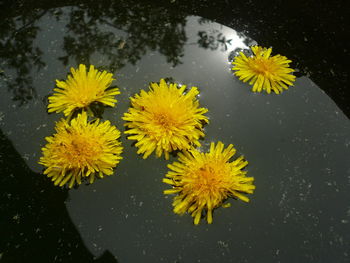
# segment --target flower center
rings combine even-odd
[[[94,102],[94,98],[89,94],[91,96],[89,96],[86,94],[80,94],[80,96],[76,98],[76,102],[77,101],[79,102],[79,106],[82,107],[87,107],[93,100]]]
[[[159,113],[155,115],[155,119],[157,124],[162,127],[166,130],[168,130],[175,126],[176,124],[174,120],[171,115],[172,114],[166,113]]]
[[[209,164],[199,168],[196,172],[196,176],[195,185],[191,186],[195,189],[201,194],[216,194],[222,189],[223,189],[225,183],[223,179],[223,174],[225,174],[225,170],[224,172],[218,165]]]
[[[61,149],[64,156],[68,163],[69,163],[73,166],[80,166],[92,161],[96,159],[102,153],[102,148],[99,142],[93,138],[87,138],[84,136],[78,135],[74,135],[70,142],[63,144]]]
[[[250,63],[250,66],[254,72],[255,71],[258,75],[259,74],[265,75],[265,76],[270,74],[274,71],[273,66],[270,60],[266,59],[257,59],[251,62],[253,63]]]

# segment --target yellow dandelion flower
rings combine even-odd
[[[249,85],[253,85],[252,92],[260,92],[263,90],[270,94],[272,89],[277,95],[292,85],[295,80],[295,76],[291,74],[294,70],[289,67],[290,60],[289,60],[284,56],[279,55],[271,56],[272,48],[265,48],[258,46],[252,46],[251,49],[254,55],[251,57],[247,57],[242,51],[235,59],[232,63],[235,66],[231,69],[235,71],[234,74],[239,77],[239,79],[245,82],[249,81]]]
[[[63,186],[67,183],[70,189],[75,183],[80,184],[83,178],[88,178],[90,183],[94,182],[95,176],[102,178],[106,175],[113,175],[113,168],[120,162],[122,149],[121,144],[118,140],[120,133],[116,127],[111,125],[109,121],[101,122],[98,119],[92,122],[88,121],[86,112],[84,112],[69,122],[63,119],[58,122],[55,128],[57,133],[52,136],[46,138],[47,142],[46,146],[42,149],[43,155],[38,162],[48,168],[43,173],[51,178],[55,185]]]
[[[93,65],[91,65],[88,72],[86,70],[86,65],[80,64],[78,69],[71,68],[72,75],[69,75],[66,81],[62,81],[56,80],[57,88],[53,89],[56,93],[49,97],[48,112],[63,112],[65,116],[71,115],[76,109],[83,108],[87,108],[92,102],[99,102],[105,105],[113,107],[117,101],[113,96],[120,94],[119,89],[117,88],[109,88],[113,80],[112,74],[105,71],[102,72],[95,69]]]
[[[206,108],[199,108],[199,102],[196,98],[199,92],[197,88],[193,87],[185,94],[186,86],[177,87],[177,84],[167,84],[164,79],[160,79],[160,84],[152,83],[148,92],[141,90],[140,94],[135,95],[131,100],[132,107],[124,115],[123,119],[129,122],[125,124],[129,129],[124,133],[133,135],[128,137],[128,139],[137,141],[136,146],[138,148],[138,154],[143,154],[143,158],[147,158],[154,150],[159,158],[164,153],[166,159],[169,159],[169,152],[176,150],[183,150],[188,149],[193,145],[200,147],[199,138],[204,136],[203,129],[203,124],[208,122],[208,118],[202,114],[208,111]]]
[[[173,188],[164,191],[164,194],[178,194],[174,199],[173,204],[175,213],[179,214],[190,213],[194,219],[194,224],[198,224],[202,215],[202,211],[206,211],[207,222],[212,224],[212,210],[220,206],[229,207],[222,203],[229,197],[236,197],[248,203],[249,199],[241,193],[253,193],[255,186],[253,185],[254,177],[246,177],[247,172],[241,170],[249,163],[241,157],[230,163],[229,160],[236,151],[231,143],[225,150],[223,142],[211,143],[209,153],[203,153],[193,149],[188,152],[180,153],[178,161],[167,166],[171,169],[166,175],[162,182],[173,186]]]

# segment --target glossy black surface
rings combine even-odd
[[[0,262],[23,262],[28,259],[34,262],[283,262],[348,262],[350,257],[350,165],[350,138],[349,107],[346,83],[348,75],[345,63],[347,59],[345,13],[341,1],[324,4],[313,1],[286,3],[282,1],[189,1],[185,2],[173,1],[96,1],[89,3],[70,1],[7,2],[1,7],[0,40],[0,169],[1,173]],[[45,143],[44,137],[52,134],[55,121],[64,116],[46,113],[47,97],[51,93],[56,79],[64,79],[71,66],[75,67],[80,63],[91,64],[114,73],[121,91],[116,108],[106,108],[102,118],[112,121],[120,130],[124,130],[121,117],[129,106],[129,97],[152,82],[167,77],[181,83],[200,87],[200,104],[209,109],[210,124],[206,126],[206,135],[202,146],[206,150],[210,142],[220,140],[227,144],[232,143],[249,161],[248,174],[255,177],[256,190],[248,204],[232,199],[232,208],[215,210],[213,225],[207,225],[204,221],[198,226],[194,226],[189,215],[179,216],[172,213],[171,198],[161,194],[168,187],[160,181],[167,170],[167,161],[151,157],[145,160],[136,154],[136,150],[123,134],[124,159],[117,168],[114,176],[71,190],[56,188],[42,173],[42,167],[36,163],[41,154],[40,149]],[[299,70],[295,86],[280,95],[254,94],[247,85],[240,82],[230,73],[229,56],[253,43],[273,47],[273,52],[282,54],[293,60],[292,66]]]

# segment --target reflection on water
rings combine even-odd
[[[12,91],[13,95],[13,100],[18,101],[21,106],[36,95],[33,85],[33,78],[30,73],[33,69],[39,72],[45,65],[41,58],[42,52],[39,47],[34,44],[34,42],[40,29],[35,23],[44,16],[48,11],[37,11],[33,10],[28,12],[25,16],[22,17],[8,18],[0,24],[0,56],[1,62],[0,75],[0,79],[4,82],[8,89]]]
[[[349,199],[349,170],[343,158],[350,155],[350,128],[348,120],[338,107],[309,78],[299,78],[294,86],[280,96],[251,93],[249,86],[238,81],[231,73],[228,57],[256,42],[243,34],[204,18],[188,15],[175,9],[153,8],[133,0],[108,4],[96,0],[94,4],[50,9],[44,12],[40,9],[27,10],[23,15],[6,19],[1,26],[1,45],[8,51],[0,53],[2,61],[0,83],[0,100],[1,153],[7,153],[2,157],[1,198],[1,224],[6,226],[6,243],[0,253],[3,259],[24,259],[30,252],[33,258],[45,257],[47,263],[54,260],[91,262],[96,258],[102,262],[115,262],[115,257],[121,262],[269,262],[273,261],[290,262],[304,261],[309,262],[344,262],[348,259],[350,207],[345,201]],[[225,144],[232,143],[249,161],[248,173],[255,178],[257,189],[249,205],[232,201],[232,208],[215,210],[215,223],[210,226],[203,224],[194,228],[191,217],[179,217],[171,211],[171,200],[161,193],[167,187],[160,182],[167,170],[165,160],[152,158],[141,160],[131,142],[123,136],[124,159],[117,168],[116,175],[69,191],[55,187],[41,172],[42,168],[37,163],[45,137],[53,132],[54,123],[61,115],[46,113],[45,98],[52,90],[55,79],[64,79],[70,67],[81,63],[89,63],[114,72],[121,91],[116,109],[106,108],[102,116],[123,130],[121,117],[129,105],[129,98],[150,82],[166,77],[178,82],[199,87],[201,105],[209,109],[210,124],[206,126],[205,149],[211,141],[222,140]],[[15,101],[28,102],[20,108]]]
[[[242,49],[242,42],[245,49],[246,48],[258,43],[241,32],[233,31],[235,30],[224,28],[227,30],[223,30],[222,26],[218,28],[210,28],[213,23],[210,19],[200,18],[198,20],[199,25],[206,25],[205,30],[199,30],[198,33],[199,38],[197,42],[198,46],[206,49],[215,50],[220,49],[223,53],[230,49],[231,50],[235,47],[234,51],[238,52],[237,51]]]
[[[66,53],[61,59],[66,66],[70,61],[70,59],[75,59],[75,63],[90,63],[93,54],[100,53],[108,63],[106,67],[113,71],[122,67],[127,63],[131,63],[135,64],[145,53],[152,50],[156,50],[166,57],[168,62],[175,66],[181,62],[181,58],[183,54],[183,47],[186,37],[184,30],[184,26],[186,22],[186,16],[181,13],[176,13],[160,8],[145,8],[143,3],[129,1],[131,2],[112,3],[107,8],[103,6],[92,8],[89,6],[84,6],[77,8],[72,8],[63,12],[68,16],[67,33],[64,37],[64,46],[63,48]]]
[[[8,50],[0,51],[0,57],[14,57],[26,50],[32,55],[37,56],[36,51],[31,49],[30,33],[26,29],[34,28],[39,18],[44,14],[50,13],[60,19],[70,21],[70,27],[62,26],[66,32],[65,39],[66,48],[75,52],[62,55],[62,61],[68,63],[69,55],[83,62],[88,62],[91,55],[95,50],[100,49],[112,58],[121,55],[121,63],[117,57],[113,63],[113,68],[117,68],[129,61],[129,57],[138,59],[149,48],[160,51],[175,65],[181,62],[181,43],[187,40],[183,34],[184,18],[189,14],[198,14],[207,18],[200,18],[204,22],[210,18],[222,24],[231,26],[240,32],[244,32],[264,46],[273,46],[276,53],[283,54],[294,61],[294,67],[304,75],[308,76],[332,97],[348,116],[350,109],[347,99],[346,92],[348,73],[345,69],[349,50],[345,48],[346,27],[343,21],[345,17],[341,3],[336,4],[322,3],[328,8],[320,8],[317,1],[277,3],[246,1],[222,2],[212,1],[191,1],[187,2],[179,1],[113,1],[109,0],[97,1],[85,1],[81,4],[74,7],[67,7],[82,1],[58,1],[53,3],[49,1],[5,1],[1,9],[2,13],[0,47],[10,38],[14,47],[19,47],[20,43],[14,43],[15,39],[11,33],[22,32],[19,42],[29,41],[28,45],[23,45],[23,49],[18,49],[16,53],[10,53],[11,47],[7,45]],[[14,98],[19,100],[24,98],[30,99],[33,95],[33,90],[29,88],[31,81],[25,77],[26,73],[23,69],[18,76],[18,82],[25,85],[13,85]],[[203,47],[212,47],[212,36],[202,33],[201,38]],[[125,38],[132,40],[130,48],[124,52],[118,52],[113,49],[117,46],[124,47],[126,43]],[[128,29],[132,34],[128,36],[121,34],[109,35],[113,28],[124,30]],[[217,40],[221,41],[220,45],[225,46],[224,42],[230,39],[225,36],[213,36]],[[63,17],[67,10],[71,10],[68,17]],[[11,83],[16,83],[13,79],[5,78]],[[19,93],[28,94],[17,98]],[[103,26],[96,28],[96,23]],[[80,30],[87,30],[85,34]],[[63,11],[59,7],[65,7]],[[56,43],[56,47],[62,44]],[[271,7],[266,10],[267,5]],[[75,32],[79,37],[74,36]],[[28,85],[24,84],[27,80]]]
[[[0,46],[3,51],[0,55],[2,62],[0,80],[13,94],[13,100],[19,101],[21,106],[36,95],[35,75],[42,74],[42,69],[47,70],[51,65],[52,56],[61,61],[64,66],[69,67],[82,63],[89,64],[96,64],[101,68],[114,72],[129,63],[135,64],[147,53],[156,51],[165,57],[167,62],[175,66],[182,63],[184,52],[184,46],[187,40],[185,29],[187,18],[185,14],[162,8],[145,8],[144,4],[131,2],[112,3],[108,6],[98,6],[82,5],[78,7],[66,7],[48,10],[30,9],[19,17],[9,17],[1,25],[0,31],[1,37]],[[197,31],[198,37],[193,44],[205,49],[227,51],[230,45],[236,46],[236,40],[244,41],[245,46],[255,43],[241,33],[234,32],[236,39],[229,36],[219,28],[211,28],[209,19],[198,18],[199,24],[204,26]]]

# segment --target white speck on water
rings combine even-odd
[[[220,240],[216,243],[218,243],[218,245],[222,247],[227,249],[228,247],[228,243],[227,243],[223,241]]]
[[[140,207],[144,204],[143,203],[141,200],[139,203],[139,207]]]
[[[46,124],[41,124],[43,125],[40,125],[35,129],[38,130],[42,128],[44,128],[48,125]]]
[[[23,156],[23,159],[27,161],[29,160],[30,154],[25,153]]]
[[[18,223],[20,219],[20,215],[19,214],[15,214],[13,217],[14,218],[12,219]]]
[[[281,199],[279,203],[279,206],[281,206],[285,200],[286,198],[286,194],[288,193],[284,192],[282,195]]]
[[[1,123],[5,116],[6,115],[2,112],[0,112],[0,123]]]

